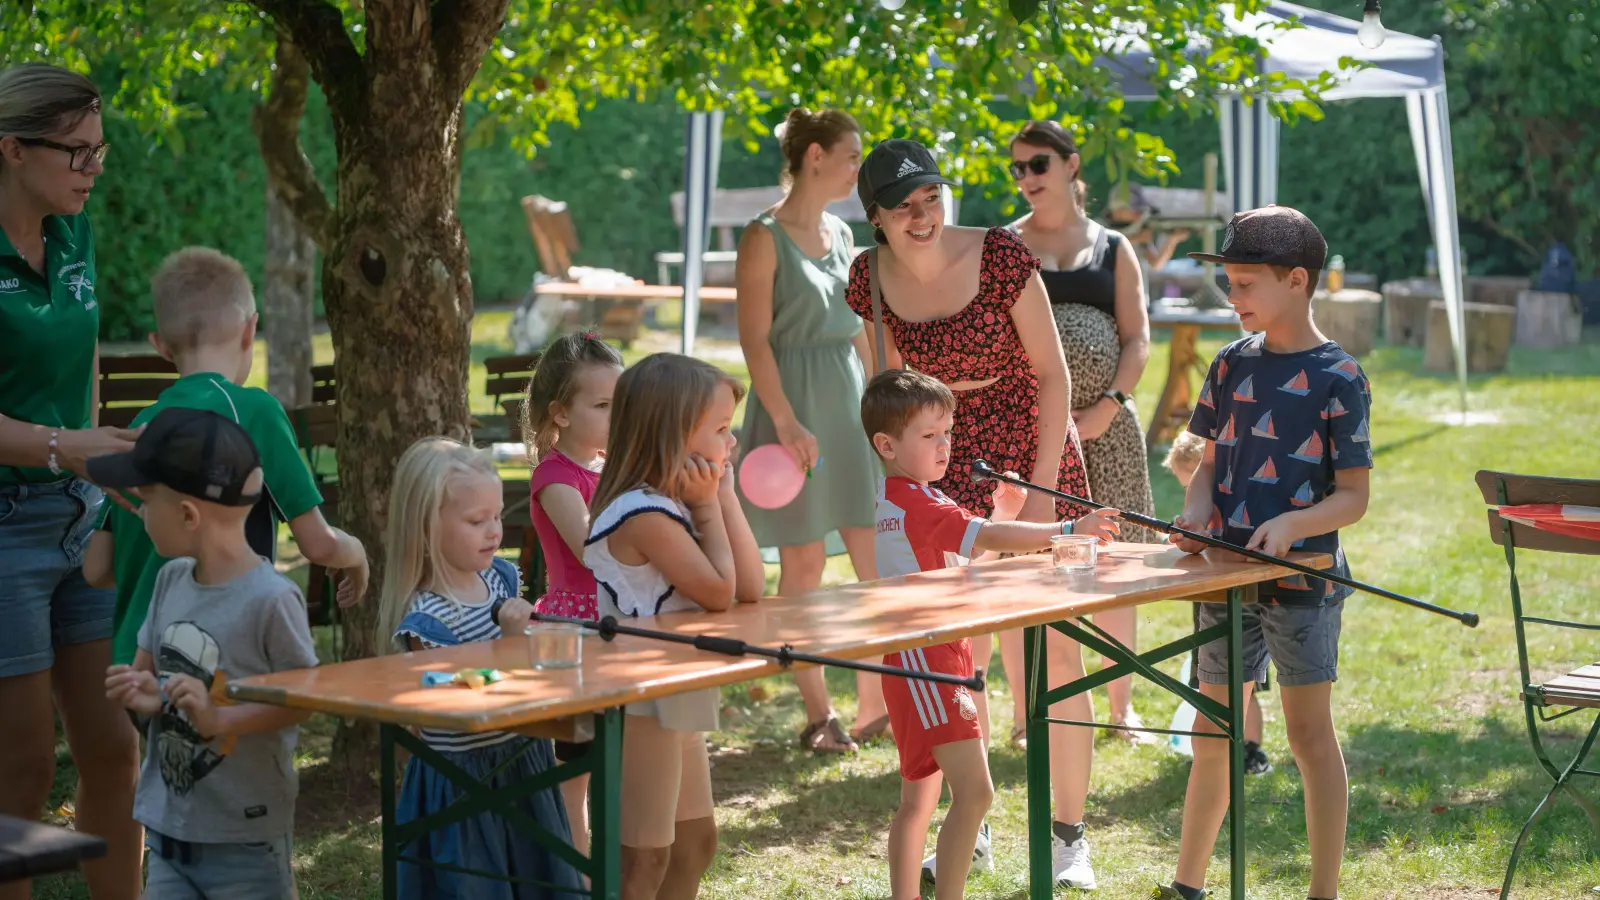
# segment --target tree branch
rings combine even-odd
[[[285,38],[303,53],[317,82],[321,86],[335,116],[350,120],[359,116],[365,91],[364,67],[362,58],[346,30],[339,9],[325,0],[249,0],[250,3],[271,17],[280,37]]]
[[[325,253],[331,244],[330,222],[333,208],[315,175],[311,162],[300,146],[299,131],[308,92],[310,68],[306,59],[291,42],[280,36],[276,44],[272,83],[267,99],[252,111],[252,121],[270,182],[306,232]]]
[[[454,96],[462,95],[480,68],[484,54],[488,51],[506,18],[509,0],[460,0],[456,4],[439,3],[434,5],[432,15],[433,42],[440,72],[447,91]]]

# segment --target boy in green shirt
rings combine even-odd
[[[323,498],[300,454],[290,421],[278,400],[262,389],[241,386],[251,370],[257,316],[251,282],[239,262],[214,250],[191,246],[167,257],[151,282],[157,330],[150,343],[177,367],[180,377],[132,422],[137,429],[169,407],[211,410],[241,425],[258,447],[265,481],[263,496],[249,514],[246,529],[251,549],[268,560],[275,558],[277,522],[286,521],[305,559],[344,574],[337,598],[342,607],[358,602],[369,580],[368,560],[360,540],[327,523],[319,508]],[[158,555],[138,515],[108,503],[84,559],[83,574],[92,585],[117,588],[113,623],[113,664],[132,664],[158,572],[168,561]]]

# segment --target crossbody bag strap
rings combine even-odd
[[[883,318],[883,300],[878,271],[878,247],[872,247],[866,251],[868,258],[869,281],[875,337],[876,357],[877,364],[874,374],[887,369],[886,349]]]

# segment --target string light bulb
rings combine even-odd
[[[1363,20],[1357,32],[1358,42],[1367,49],[1377,49],[1383,44],[1386,38],[1386,30],[1380,21],[1380,0],[1365,0]]]

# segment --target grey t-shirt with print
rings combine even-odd
[[[169,704],[149,722],[147,747],[138,785],[134,815],[146,828],[179,840],[206,843],[260,842],[290,833],[298,779],[293,766],[298,727],[265,733],[205,740],[179,709]],[[213,702],[223,702],[225,682],[255,675],[314,666],[318,663],[300,590],[266,562],[224,585],[201,585],[195,580],[193,559],[177,559],[164,566],[157,576],[149,612],[139,635],[138,648],[151,654],[159,682],[178,674],[192,675],[212,689]]]

